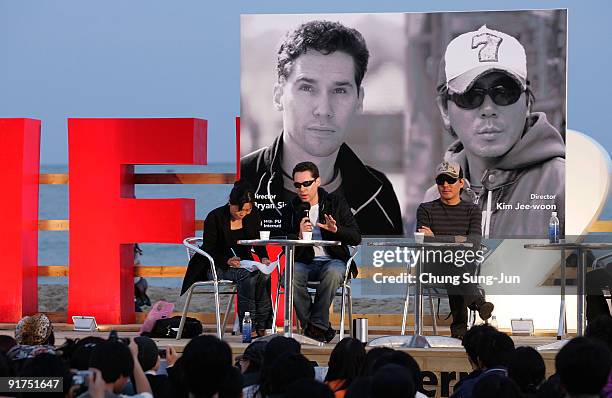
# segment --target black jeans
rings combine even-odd
[[[231,280],[237,284],[238,306],[238,311],[240,326],[242,330],[242,324],[245,312],[250,312],[253,328],[253,330],[264,329],[268,329],[272,327],[272,310],[271,297],[270,276],[258,271],[251,272],[243,268],[230,268],[225,269],[217,268],[217,273],[218,279]]]
[[[448,293],[449,303],[452,319],[451,328],[451,335],[456,336],[463,336],[467,330],[468,313],[467,309],[478,310],[479,306],[485,301],[482,292],[476,283],[466,283],[462,281],[462,276],[465,272],[473,276],[475,273],[475,265],[469,264],[463,267],[457,267],[453,265],[447,265],[447,275],[459,276],[459,284],[445,284],[445,288]]]
[[[294,285],[294,307],[303,329],[310,323],[320,329],[325,330],[331,327],[329,320],[329,309],[333,301],[337,290],[343,284],[346,267],[346,263],[338,259],[333,259],[316,259],[310,264],[295,262],[293,287]],[[316,294],[313,303],[307,289],[308,281],[319,281],[320,283],[316,288]]]

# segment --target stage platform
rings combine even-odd
[[[436,348],[416,349],[400,349],[409,353],[415,358],[421,367],[425,389],[435,393],[435,397],[445,397],[450,395],[454,383],[464,374],[470,373],[471,369],[464,350],[460,348]],[[125,325],[101,325],[98,332],[77,332],[72,330],[72,325],[63,323],[54,324],[56,340],[56,346],[63,344],[68,338],[75,339],[93,335],[106,338],[111,329],[116,329],[121,337],[137,337],[139,324]],[[323,346],[302,345],[302,353],[310,359],[317,362],[321,366],[327,366],[330,354],[338,340],[338,335],[332,342]],[[511,336],[516,346],[531,346],[535,348],[548,344],[558,342],[553,331],[546,331],[535,336]],[[223,338],[230,346],[235,357],[242,354],[247,345],[242,343],[240,336],[232,335],[228,332]],[[160,348],[172,345],[178,352],[182,352],[189,339],[154,339]],[[547,377],[554,372],[554,359],[558,351],[556,348],[552,350],[540,351],[545,361]],[[399,334],[399,329],[391,327],[379,327],[374,330],[370,329],[369,339],[371,340],[382,335]],[[0,324],[0,334],[13,335],[15,324]],[[439,333],[446,336],[450,335],[449,327],[440,327]],[[426,328],[424,334],[428,335],[432,332],[430,328]],[[208,327],[204,332],[209,332]]]

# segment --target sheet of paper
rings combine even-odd
[[[241,268],[245,268],[251,272],[255,271],[256,269],[260,270],[263,274],[269,274],[274,271],[278,264],[278,261],[272,262],[268,265],[256,261],[248,260],[240,260]]]

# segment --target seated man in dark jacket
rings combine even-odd
[[[429,241],[456,243],[471,243],[474,249],[458,249],[453,251],[456,261],[436,261],[434,255],[431,264],[427,264],[431,270],[449,279],[444,285],[449,294],[449,304],[453,320],[451,326],[451,337],[462,338],[467,330],[467,307],[477,311],[483,320],[488,320],[494,307],[492,303],[486,301],[475,283],[462,281],[464,273],[473,274],[476,266],[475,261],[476,257],[483,254],[479,252],[481,237],[481,215],[477,205],[461,200],[461,192],[464,186],[463,171],[458,163],[445,161],[436,168],[436,184],[440,198],[429,202],[422,203],[417,210],[417,230],[425,235]]]
[[[294,184],[298,196],[284,208],[283,225],[287,227],[286,233],[289,238],[304,238],[304,233],[312,233],[312,240],[333,240],[342,242],[341,246],[309,246],[296,248],[294,280],[296,313],[308,337],[328,342],[336,335],[329,322],[329,309],[338,288],[344,280],[346,269],[346,264],[350,257],[348,245],[357,245],[362,241],[358,225],[346,201],[342,197],[328,193],[320,187],[321,182],[317,166],[310,162],[297,163],[292,173]],[[320,281],[313,304],[307,290],[307,281]],[[356,268],[352,272],[356,275]]]

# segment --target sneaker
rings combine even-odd
[[[489,302],[484,302],[479,306],[478,311],[480,318],[485,321],[489,319],[491,316],[494,307],[493,303]]]

